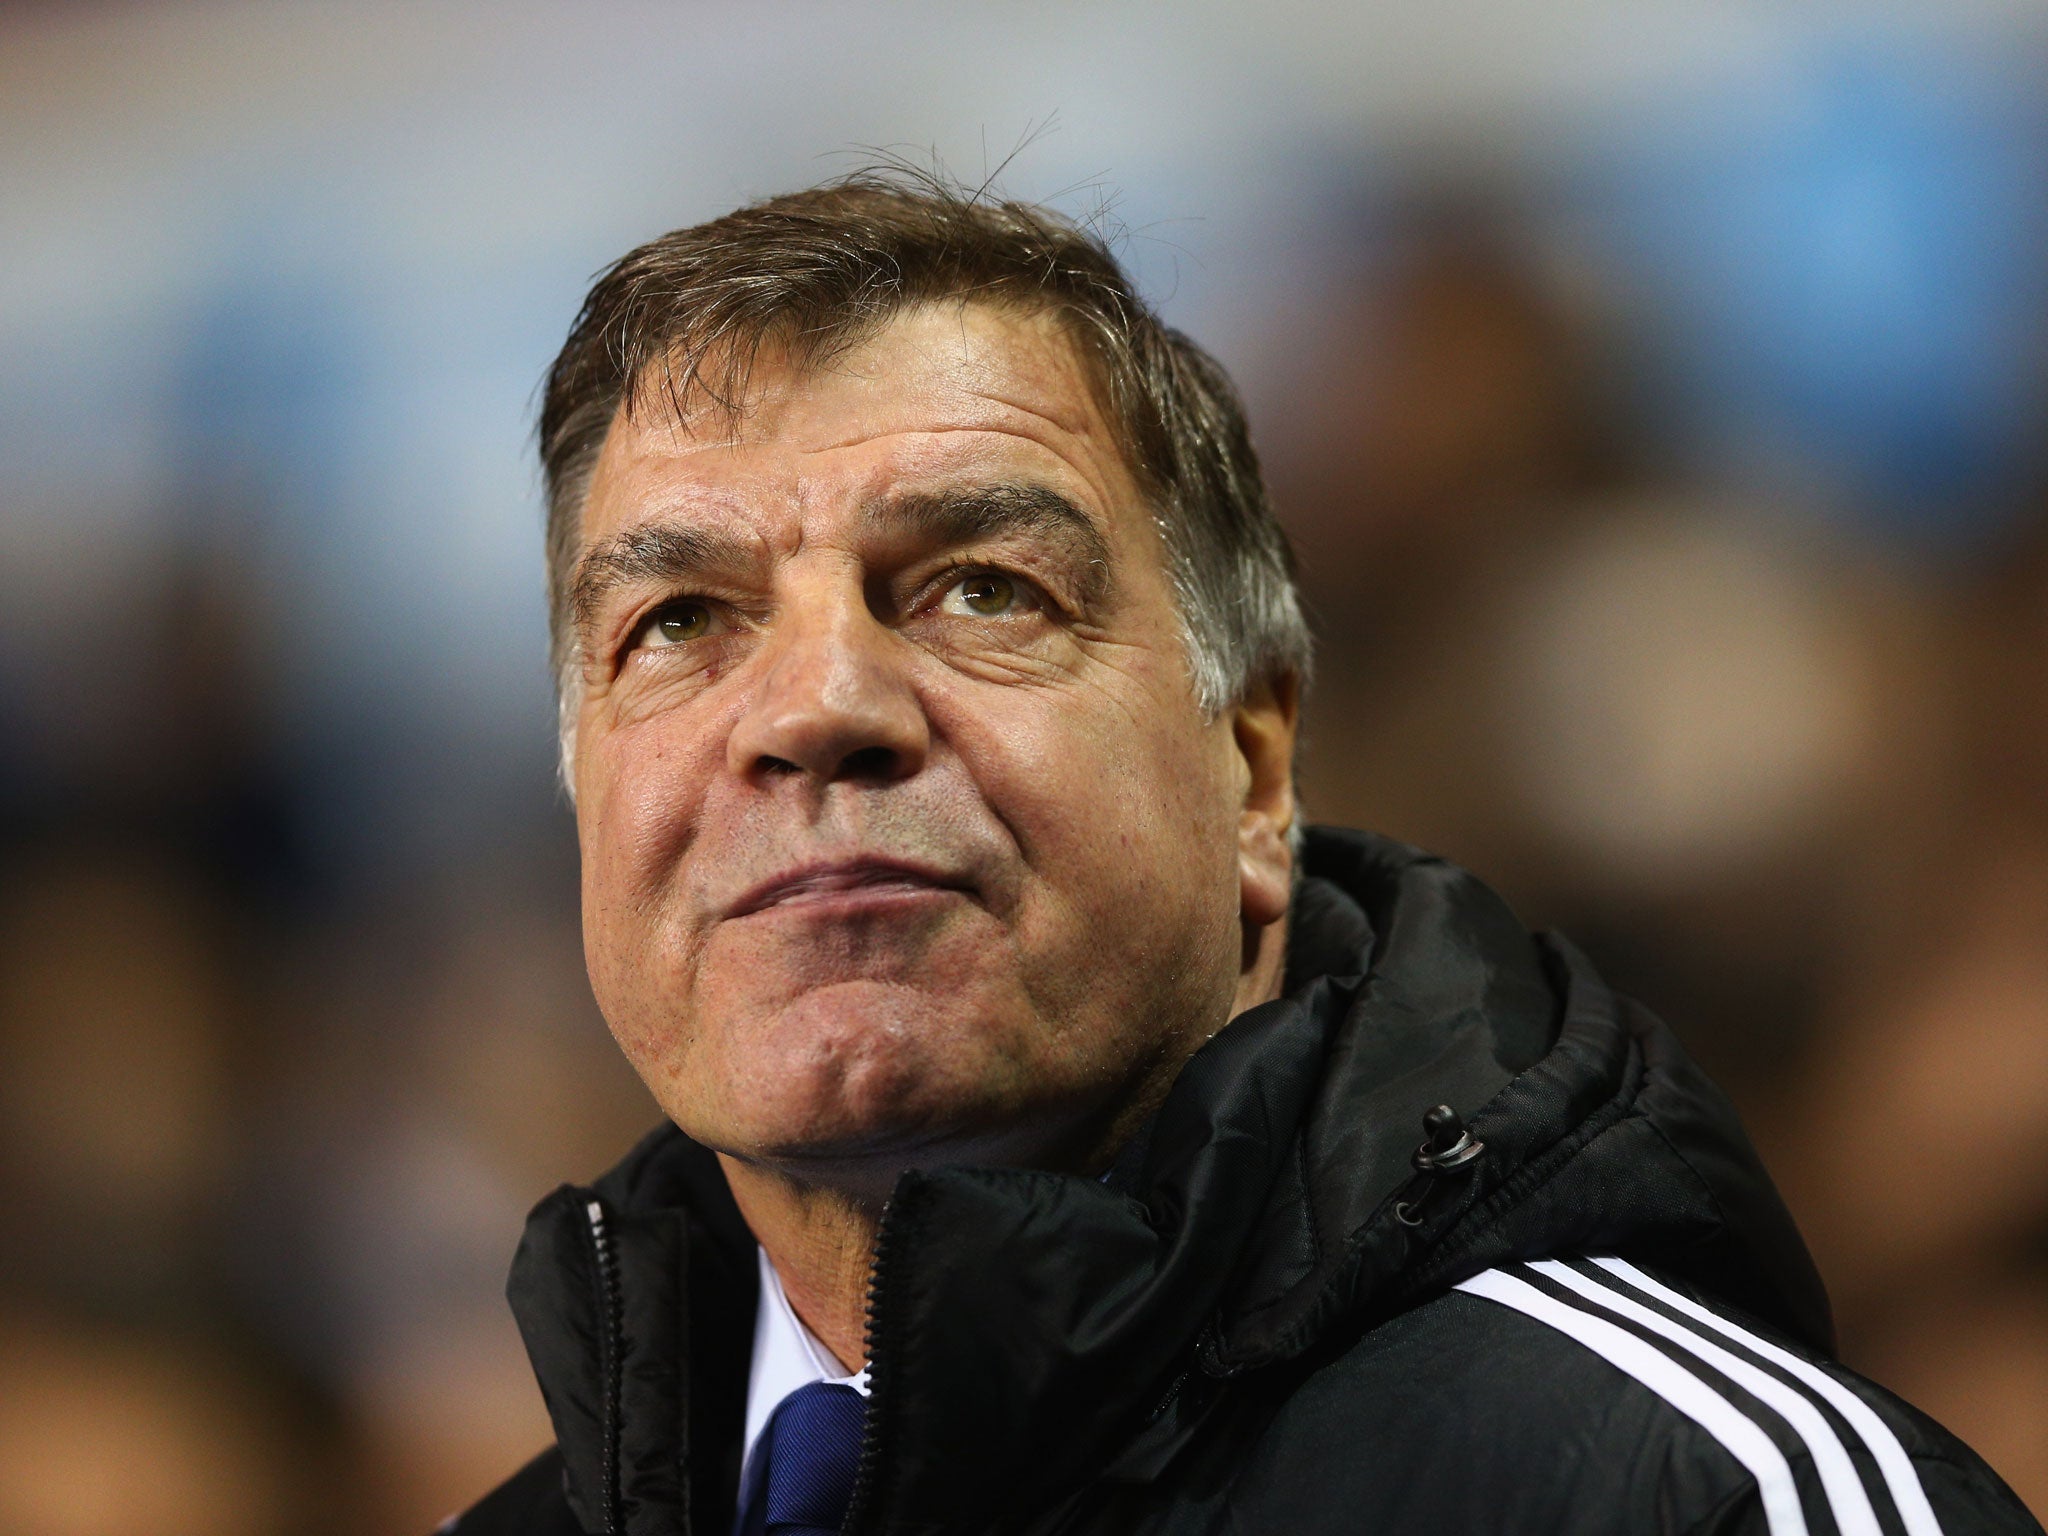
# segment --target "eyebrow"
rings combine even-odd
[[[1078,595],[1084,606],[1097,604],[1107,589],[1110,563],[1108,545],[1093,519],[1064,495],[1040,484],[1021,482],[904,492],[884,497],[863,510],[862,521],[870,532],[908,533],[922,542],[938,546],[984,542],[1015,534],[1037,535],[1061,547],[1078,568]],[[751,564],[757,553],[748,542],[722,532],[672,524],[652,524],[625,531],[587,552],[579,562],[570,590],[570,609],[577,628],[586,630],[595,622],[607,597],[622,586],[645,582],[686,584],[714,571],[731,571]]]
[[[1061,493],[1039,483],[1017,482],[904,492],[885,497],[865,510],[864,520],[871,530],[910,534],[933,546],[972,544],[1020,534],[1041,537],[1060,547],[1078,568],[1079,595],[1085,607],[1098,603],[1109,585],[1110,548],[1094,519]]]
[[[578,564],[570,592],[570,607],[576,626],[585,630],[594,622],[606,598],[619,587],[639,582],[681,583],[701,578],[708,571],[737,569],[749,563],[753,553],[746,542],[725,533],[671,524],[654,524],[621,532],[609,541],[588,551]]]

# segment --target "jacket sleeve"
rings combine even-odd
[[[1915,1457],[1915,1465],[1946,1536],[2044,1536],[2039,1518],[2029,1512],[2014,1492],[1983,1462],[1969,1453],[1968,1461],[1932,1456]]]
[[[1704,1517],[1676,1532],[1672,1536],[1771,1536],[1761,1497],[1754,1485],[1737,1491],[1724,1499]]]
[[[1913,1465],[1940,1526],[1941,1536],[2043,1536],[2043,1527],[2012,1491],[1988,1466],[1971,1456],[1968,1462],[1935,1455],[1913,1456]],[[1752,1483],[1729,1497],[1678,1536],[1773,1536],[1759,1491]]]

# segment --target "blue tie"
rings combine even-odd
[[[836,1536],[845,1517],[859,1464],[867,1400],[851,1386],[817,1381],[790,1394],[774,1411],[755,1448],[743,1478],[743,1507],[736,1527],[743,1536]]]

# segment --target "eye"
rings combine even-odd
[[[962,577],[947,590],[941,601],[941,608],[948,612],[986,617],[1001,616],[1025,609],[1030,606],[1027,590],[1020,581],[999,572],[977,572]]]
[[[703,637],[715,628],[715,620],[709,605],[695,601],[679,601],[665,604],[647,619],[639,636],[639,644],[648,648],[663,648],[682,644]]]

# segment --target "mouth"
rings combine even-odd
[[[879,858],[862,858],[807,865],[779,874],[747,890],[727,909],[728,920],[780,909],[828,910],[839,909],[856,910],[972,893],[970,884],[962,877],[915,863]]]

